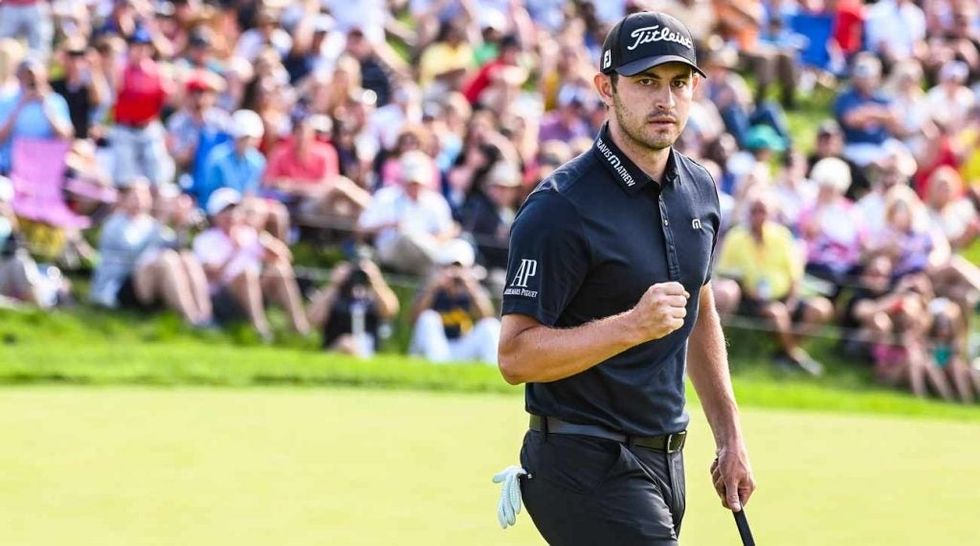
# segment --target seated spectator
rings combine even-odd
[[[19,138],[64,139],[71,138],[73,131],[68,106],[63,97],[51,91],[48,85],[47,70],[41,62],[30,57],[20,62],[17,70],[18,88],[17,92],[5,98],[0,96],[0,175],[11,171],[12,150],[13,142]]]
[[[797,222],[803,211],[813,208],[818,191],[816,185],[806,177],[807,166],[806,159],[799,151],[791,150],[786,153],[783,163],[784,168],[775,181],[775,185],[772,190],[777,204],[775,219],[792,230],[796,228]]]
[[[539,142],[554,140],[569,142],[577,138],[585,137],[590,138],[595,134],[585,119],[588,104],[595,102],[593,90],[576,85],[565,84],[558,93],[558,104],[557,109],[546,114],[541,121],[539,131]]]
[[[363,259],[355,263],[341,263],[334,268],[329,284],[316,292],[311,299],[308,315],[311,326],[321,330],[323,349],[364,357],[371,357],[380,346],[380,329],[382,324],[393,319],[398,314],[399,304],[397,297],[385,281],[378,267],[371,260]]]
[[[435,83],[437,87],[435,95],[440,95],[448,90],[457,90],[461,87],[463,76],[474,66],[474,50],[467,40],[466,30],[461,23],[453,21],[442,22],[434,42],[426,47],[420,56],[419,65],[419,82],[422,88],[426,90]]]
[[[955,393],[963,403],[972,403],[976,398],[976,393],[980,393],[980,370],[972,370],[968,363],[967,334],[967,322],[959,306],[945,298],[937,298],[929,303],[930,327],[927,336],[927,349],[933,366],[944,372]]]
[[[167,150],[174,160],[179,173],[187,173],[191,178],[191,182],[185,185],[193,192],[203,184],[203,177],[206,159],[215,146],[231,139],[229,133],[233,130],[230,117],[224,110],[216,106],[217,93],[224,87],[220,77],[202,70],[191,75],[185,84],[184,105],[167,119]]]
[[[834,102],[834,113],[843,130],[845,142],[843,153],[845,157],[863,167],[880,159],[884,153],[883,144],[901,130],[899,117],[893,108],[891,100],[879,90],[881,67],[880,61],[872,55],[863,52],[856,57],[852,72],[852,86],[841,93]]]
[[[241,207],[244,198],[233,188],[221,188],[213,193],[208,201],[207,212],[211,219],[212,227],[198,235],[193,242],[194,252],[204,266],[218,319],[225,320],[240,319],[243,313],[264,341],[271,341],[272,333],[265,312],[265,302],[275,302],[284,308],[294,330],[301,335],[307,335],[310,330],[291,263],[292,255],[284,243],[264,231],[260,232],[246,222]]]
[[[974,93],[966,84],[969,74],[969,67],[961,61],[951,61],[940,68],[938,77],[939,83],[926,94],[928,109],[932,116],[938,119],[944,119],[949,121],[948,130],[955,131],[961,127],[964,121],[968,119],[968,115],[976,100]]]
[[[442,195],[426,186],[431,178],[431,158],[421,152],[408,152],[402,158],[403,185],[380,188],[358,220],[358,228],[362,235],[373,239],[380,263],[385,266],[404,272],[420,275],[428,273],[442,249],[455,241],[459,233],[459,228],[453,221],[448,203]]]
[[[902,60],[923,56],[927,26],[924,12],[912,0],[882,0],[868,8],[865,25],[866,42],[870,51],[880,56],[890,65]]]
[[[872,357],[871,351],[874,343],[880,340],[882,332],[890,331],[890,323],[886,314],[887,309],[894,301],[891,278],[892,268],[892,261],[887,255],[877,254],[870,257],[861,269],[860,275],[843,306],[841,325],[844,329],[841,341],[843,350],[850,356],[870,361]]]
[[[260,227],[269,231],[282,241],[286,238],[289,225],[289,215],[285,205],[258,197],[267,163],[265,158],[257,147],[264,133],[263,123],[258,114],[249,110],[238,110],[231,117],[231,132],[234,140],[217,145],[207,157],[201,182],[193,191],[201,207],[210,202],[210,194],[221,188],[233,189],[249,201],[254,200],[261,219]]]
[[[767,197],[756,194],[749,198],[749,224],[734,227],[725,238],[717,266],[718,271],[723,275],[737,280],[741,291],[740,314],[767,319],[774,328],[781,349],[776,356],[776,364],[800,368],[812,375],[820,375],[824,368],[799,345],[801,335],[829,322],[833,313],[833,305],[824,297],[802,297],[799,292],[803,273],[803,261],[790,231],[783,226],[770,220],[770,206]],[[802,323],[803,329],[798,333],[794,328],[794,323]]]
[[[40,267],[24,246],[17,219],[10,205],[14,195],[14,186],[8,178],[0,177],[0,309],[8,307],[16,307],[24,303],[42,308],[50,308],[58,304],[70,301],[70,283],[62,277],[60,270],[53,266]]]
[[[850,183],[849,169],[844,161],[834,158],[828,158],[817,162],[811,173],[811,178],[818,188],[817,200],[813,207],[804,212],[800,219],[799,230],[806,244],[807,253],[806,272],[833,284],[834,289],[832,294],[835,298],[841,288],[847,285],[859,264],[866,238],[864,220],[861,214],[844,195]]]
[[[908,154],[895,147],[878,165],[868,169],[871,189],[856,201],[855,205],[862,215],[869,237],[875,237],[885,229],[885,207],[887,195],[893,188],[909,185],[911,175],[917,170],[916,161]]]
[[[516,215],[517,201],[521,185],[521,174],[515,167],[501,160],[489,173],[485,190],[473,193],[463,210],[462,227],[465,232],[473,236],[476,241],[482,264],[489,270],[507,270],[507,253],[511,225]]]
[[[161,67],[154,58],[154,46],[152,37],[146,29],[138,28],[129,39],[126,64],[116,77],[118,82],[114,112],[116,123],[110,136],[113,150],[115,184],[122,185],[139,176],[145,177],[155,186],[172,180],[174,172],[173,161],[167,152],[165,138],[165,131],[160,121],[162,112],[173,86]]]
[[[120,307],[144,310],[152,308],[159,302],[179,313],[185,321],[194,326],[209,326],[212,322],[212,310],[205,277],[199,261],[191,254],[174,248],[174,232],[150,215],[152,200],[148,181],[135,181],[123,190],[117,209],[106,221],[101,232],[99,242],[100,260],[94,272],[89,298],[95,303],[111,308]]]
[[[898,117],[898,125],[894,136],[902,141],[916,157],[922,157],[928,150],[929,141],[937,137],[937,128],[933,120],[933,111],[928,98],[922,89],[924,83],[921,65],[916,61],[911,59],[897,63],[884,87],[892,102],[892,107]]]
[[[833,157],[843,160],[849,166],[852,182],[846,194],[848,199],[855,200],[861,197],[870,187],[870,183],[863,169],[853,162],[843,157],[843,135],[839,124],[830,118],[821,122],[818,128],[814,150],[807,157],[807,176],[809,177],[814,165],[820,160],[829,157]]]
[[[940,228],[949,242],[953,250],[957,251],[970,247],[980,236],[980,215],[970,200],[964,196],[963,184],[959,174],[955,169],[948,167],[942,167],[934,172],[929,181],[927,188],[927,206],[933,225]]]
[[[488,294],[475,278],[472,267],[474,258],[472,248],[464,242],[458,241],[443,251],[439,259],[440,268],[431,276],[413,304],[412,313],[414,328],[410,352],[433,362],[442,363],[454,361],[478,361],[488,364],[496,364],[500,325]]]
[[[900,186],[890,190],[886,197],[884,230],[876,235],[869,245],[874,253],[883,253],[891,258],[894,265],[892,276],[894,282],[908,275],[928,276],[931,272],[940,269],[947,262],[950,253],[948,243],[940,231],[931,225],[921,202],[910,188]]]

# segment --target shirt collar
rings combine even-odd
[[[662,186],[656,183],[625,154],[613,141],[606,121],[599,132],[593,146],[593,152],[597,159],[608,171],[621,188],[631,194],[635,194],[652,183],[658,188]],[[674,183],[678,180],[675,153],[671,147],[669,158],[664,173],[664,183]]]

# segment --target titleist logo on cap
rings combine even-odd
[[[625,49],[632,51],[636,49],[639,45],[651,42],[662,41],[668,41],[675,42],[693,49],[693,43],[691,39],[680,33],[674,31],[667,27],[659,25],[655,25],[649,27],[637,28],[630,33],[630,37],[635,39],[634,43]]]

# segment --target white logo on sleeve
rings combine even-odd
[[[536,276],[538,263],[537,260],[522,259],[520,264],[509,287],[504,291],[504,295],[520,296],[533,298],[537,296],[538,290],[527,290],[529,279]]]
[[[698,218],[694,218],[691,223],[692,229],[698,230],[702,229],[702,224],[700,219]]]

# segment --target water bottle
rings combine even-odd
[[[771,284],[768,278],[763,277],[758,281],[757,286],[757,296],[760,300],[767,301],[771,299],[772,295],[772,291]]]

